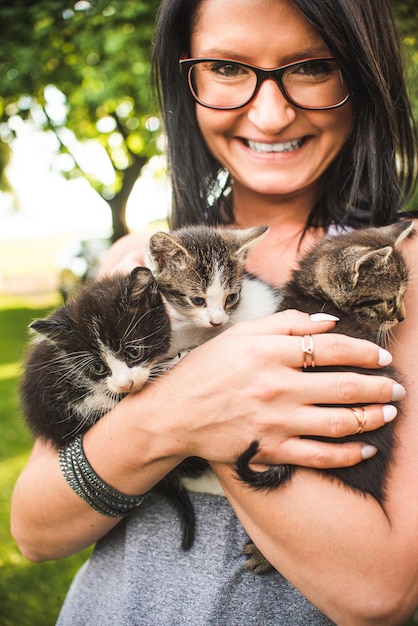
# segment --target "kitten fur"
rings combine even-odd
[[[392,327],[404,319],[404,297],[408,282],[408,272],[405,261],[398,247],[403,240],[412,235],[413,227],[412,222],[400,222],[383,228],[370,228],[334,236],[324,240],[304,257],[283,290],[283,296],[278,311],[293,308],[312,314],[319,311],[337,316],[340,320],[332,331],[373,341],[383,346]],[[370,494],[380,502],[384,499],[388,472],[396,442],[393,422],[377,430],[340,438],[312,437],[311,438],[335,443],[355,440],[376,446],[379,452],[370,459],[351,467],[319,470],[325,474],[338,479],[356,491]],[[277,465],[258,473],[248,466],[260,448],[259,442],[253,441],[245,452],[239,458],[236,467],[239,478],[256,489],[269,489],[277,487],[290,479],[295,469],[293,465]],[[246,569],[256,574],[267,574],[274,568],[250,540],[243,549],[248,558]],[[399,381],[400,377],[392,366],[370,370],[351,367],[315,367],[314,372],[329,371],[356,371],[367,374],[387,376]]]
[[[151,236],[146,264],[152,270],[164,299],[170,318],[173,333],[170,354],[173,355],[200,345],[224,331],[239,321],[259,318],[272,313],[276,310],[280,299],[279,292],[255,277],[245,272],[245,261],[250,250],[267,231],[268,227],[258,227],[240,230],[202,226],[191,226],[168,233],[159,232]]]
[[[198,225],[175,230],[169,233],[157,232],[150,239],[146,264],[152,270],[164,299],[171,323],[172,333],[169,357],[174,361],[193,348],[220,334],[239,321],[259,318],[276,312],[280,299],[279,292],[245,271],[245,262],[251,249],[267,231],[267,226],[238,230]],[[193,456],[177,466],[182,486],[191,491],[200,491],[224,495],[219,483],[210,470],[207,461]],[[183,548],[188,549],[193,544],[194,530],[194,518],[190,511],[186,515],[183,511]]]
[[[404,319],[404,297],[408,283],[408,272],[404,258],[399,249],[400,243],[412,234],[413,226],[411,222],[403,221],[386,227],[365,229],[342,234],[324,240],[305,256],[284,288],[279,310],[294,308],[311,314],[319,311],[337,316],[340,320],[332,331],[372,341],[383,346],[392,327]],[[379,452],[370,459],[351,467],[326,469],[321,471],[337,478],[355,490],[370,494],[380,502],[384,499],[388,470],[395,444],[393,422],[379,429],[338,439],[316,438],[322,440],[336,442],[357,441],[376,446]],[[241,479],[258,489],[271,488],[283,483],[290,478],[295,466],[287,465],[274,466],[263,472],[253,472],[248,464],[259,449],[259,444],[254,441],[238,460],[237,472]],[[352,367],[315,367],[313,371],[316,375],[322,371],[351,371],[391,377],[400,380],[399,376],[391,366],[377,369],[363,369]]]
[[[34,435],[53,441],[58,446],[67,443],[78,433],[86,430],[111,409],[128,393],[139,390],[148,380],[155,365],[163,359],[169,348],[171,326],[155,281],[150,271],[145,268],[136,268],[127,276],[116,275],[84,284],[75,296],[43,320],[36,320],[29,326],[38,333],[24,365],[25,369],[21,385],[21,400],[28,425]]]

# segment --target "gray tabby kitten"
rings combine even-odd
[[[151,236],[146,264],[152,270],[164,299],[171,323],[172,337],[170,352],[172,356],[195,347],[216,336],[239,321],[263,317],[276,311],[280,299],[279,292],[255,277],[245,272],[245,261],[250,250],[267,231],[268,227],[258,227],[240,230],[202,226],[191,226],[168,233],[159,232]]]
[[[412,234],[413,226],[411,222],[403,221],[383,228],[370,228],[343,234],[323,240],[302,260],[283,290],[279,310],[293,308],[310,313],[321,311],[337,316],[340,320],[332,331],[370,340],[384,346],[390,330],[405,318],[404,298],[408,283],[408,269],[399,248],[400,243]],[[326,469],[321,472],[338,479],[356,491],[370,494],[380,502],[384,499],[387,476],[395,445],[394,424],[390,423],[376,430],[337,439],[327,439],[332,442],[357,441],[376,446],[379,452],[370,459],[351,467]],[[259,449],[259,443],[254,441],[238,459],[237,472],[242,480],[257,489],[270,489],[282,484],[290,479],[296,467],[289,465],[276,465],[262,472],[253,471],[248,465]],[[313,372],[346,370],[391,377],[399,380],[399,375],[389,366],[375,370],[367,370],[351,367],[316,367]],[[269,570],[270,566],[253,545],[249,544],[245,551],[254,557],[250,559],[249,569],[262,573]]]

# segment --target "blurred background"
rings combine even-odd
[[[21,360],[28,340],[27,325],[35,318],[44,316],[63,301],[76,283],[93,274],[102,255],[110,244],[128,232],[164,228],[170,208],[170,191],[165,175],[164,141],[155,101],[151,95],[150,66],[153,31],[159,0],[14,0],[0,0],[0,440],[0,626],[49,626],[54,624],[65,593],[76,570],[88,555],[88,551],[56,563],[30,564],[20,554],[9,533],[9,504],[13,485],[29,454],[31,440],[22,421],[17,392]],[[418,120],[418,21],[417,0],[393,0],[392,4],[404,44],[410,91],[415,114]]]

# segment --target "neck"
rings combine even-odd
[[[294,230],[303,230],[307,222],[310,213],[318,200],[319,190],[317,186],[313,186],[298,193],[285,195],[261,194],[235,184],[233,190],[234,214],[236,225],[242,228],[259,225],[267,225],[272,229],[276,227],[288,227]]]
[[[258,225],[269,225],[269,231],[252,249],[248,257],[246,266],[248,270],[271,284],[278,286],[282,285],[288,278],[300,259],[324,234],[323,229],[310,228],[302,238],[308,217],[317,200],[318,190],[313,188],[295,196],[274,196],[252,193],[248,189],[242,190],[239,185],[234,185],[234,213],[236,226],[240,228],[246,228]]]

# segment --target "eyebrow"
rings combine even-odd
[[[280,64],[274,67],[279,67],[286,64],[299,61],[306,59],[313,58],[329,57],[333,56],[325,43],[322,45],[314,46],[301,50],[296,53],[287,54],[281,57]],[[227,49],[209,49],[200,54],[194,55],[195,58],[212,58],[227,59],[245,63],[254,64],[252,58],[241,53],[237,54],[236,50],[232,51]]]

